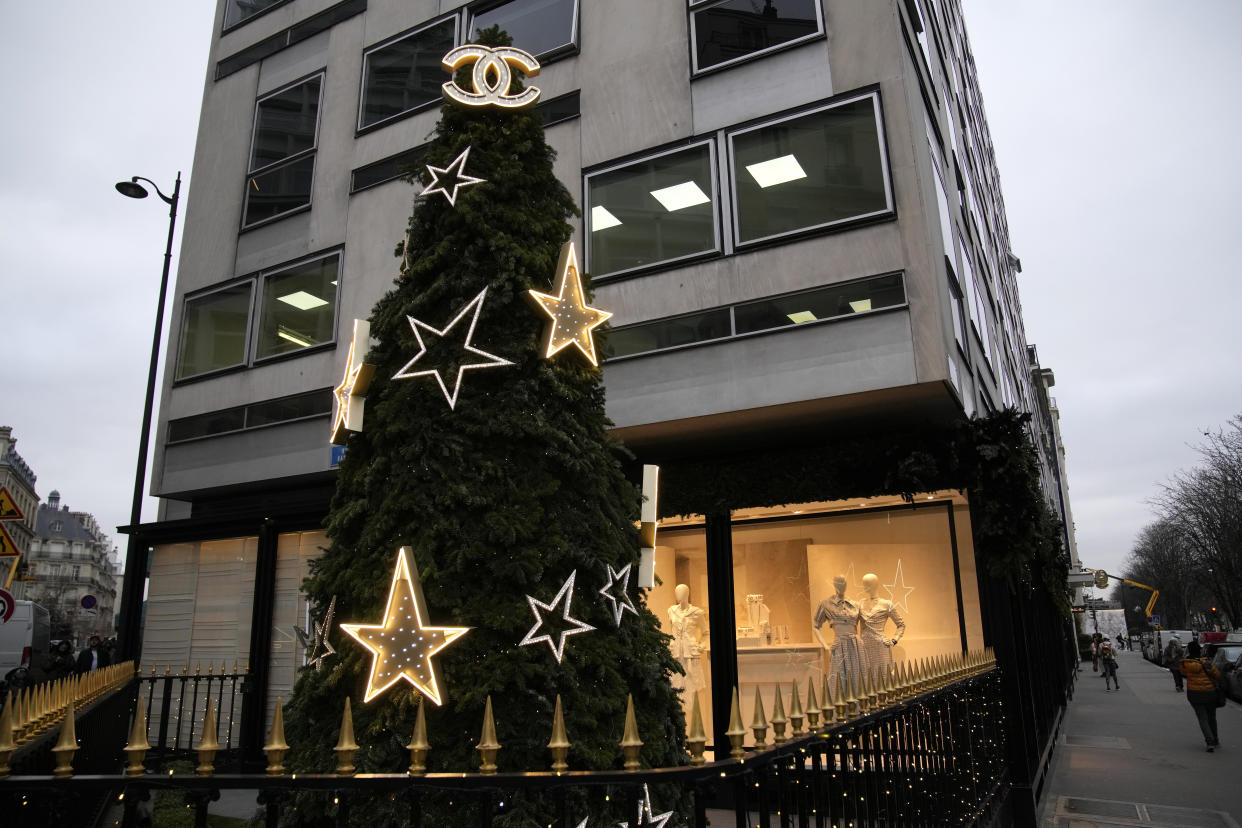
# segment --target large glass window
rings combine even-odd
[[[441,85],[445,79],[440,63],[443,56],[456,44],[456,18],[449,18],[434,23],[364,52],[362,89],[358,127],[363,129],[441,100]]]
[[[236,25],[274,6],[287,2],[289,0],[226,0],[224,16],[224,25],[226,29]]]
[[[887,170],[882,145],[882,136],[876,96],[868,96],[730,134],[729,143],[736,208],[735,224],[738,244],[759,241],[784,234],[872,216],[891,211]]]
[[[260,99],[256,106],[255,123],[246,193],[246,202],[242,226],[250,226],[309,205],[314,168],[314,154],[316,146],[322,75],[318,75]]]
[[[729,337],[732,333],[730,311],[727,307],[709,311],[655,321],[609,331],[604,341],[603,353],[606,359],[672,348]]]
[[[247,331],[251,305],[252,283],[246,282],[199,297],[186,299],[176,377],[180,379],[243,364],[246,358]]]
[[[735,309],[736,333],[742,334],[852,315],[905,304],[904,284],[900,273],[887,276],[827,287],[738,305]]]
[[[333,256],[297,265],[264,277],[261,298],[261,312],[258,332],[256,358],[261,359],[332,341],[334,335],[339,256]]]
[[[577,0],[511,0],[473,15],[469,28],[472,37],[482,30],[497,25],[512,37],[514,46],[541,58],[577,48]]]
[[[713,154],[711,145],[706,142],[587,176],[588,270],[595,277],[620,273],[660,263],[670,262],[718,250],[716,191],[713,180]]]
[[[720,2],[690,11],[693,48],[694,68],[696,72],[729,64],[783,46],[789,45],[821,34],[823,30],[818,0],[724,0]]]

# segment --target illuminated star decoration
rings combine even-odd
[[[626,610],[637,616],[637,611],[628,594],[628,584],[632,565],[628,563],[619,570],[614,570],[611,564],[606,564],[607,568],[608,583],[598,591],[610,602],[610,604],[616,626],[620,627],[621,619]]]
[[[412,317],[407,316],[420,350],[392,379],[406,379],[428,375],[434,376],[451,409],[455,407],[464,372],[469,369],[479,369],[513,364],[508,360],[472,347],[471,343],[487,290],[486,286],[477,296],[464,306],[454,319],[444,329],[438,330]],[[411,370],[428,351],[423,332],[435,338],[447,337],[469,314],[470,319],[462,344],[462,350],[477,357],[482,361],[471,362],[463,361],[458,364],[451,392],[439,367],[431,367],[420,370]]]
[[[312,635],[295,625],[294,630],[300,643],[305,650],[306,667],[314,666],[316,672],[321,672],[324,660],[328,657],[335,654],[335,650],[327,639],[334,617],[336,596],[333,596],[322,622],[316,622],[312,619]]]
[[[375,366],[363,362],[370,338],[370,326],[367,320],[354,319],[353,334],[348,353],[342,382],[333,391],[336,401],[336,408],[331,431],[331,444],[344,445],[347,441],[349,431],[360,432],[363,428],[365,397],[375,371]]]
[[[643,799],[639,804],[638,826],[655,826],[655,828],[665,828],[672,816],[672,811],[658,815],[654,815],[648,785],[643,784],[644,795]],[[618,824],[625,828],[629,828],[629,823],[624,821]]]
[[[436,627],[427,625],[428,612],[416,568],[410,566],[408,547],[400,547],[382,623],[376,625],[340,624],[340,628],[372,653],[373,660],[363,701],[368,702],[388,689],[400,679],[406,679],[420,692],[437,705],[442,703],[438,668],[431,658],[468,631],[468,627]]]
[[[884,585],[886,590],[889,592],[894,605],[899,607],[905,612],[909,613],[908,602],[908,596],[915,588],[906,586],[904,580],[904,575],[902,569],[902,562],[899,558],[896,572],[893,583]]]
[[[430,165],[425,165],[432,178],[430,183],[418,196],[426,196],[438,192],[443,194],[454,207],[459,188],[485,182],[487,180],[471,176],[464,173],[464,168],[470,149],[469,145],[464,151],[445,168],[441,168]]]
[[[530,296],[550,318],[551,322],[545,329],[542,348],[546,358],[550,358],[564,348],[572,344],[588,359],[593,366],[598,365],[593,339],[592,331],[611,317],[611,313],[586,305],[573,242],[566,242],[562,247],[558,262],[555,288],[556,296],[529,290]]]
[[[519,643],[519,646],[534,644],[546,640],[559,664],[562,660],[566,639],[571,635],[595,630],[593,626],[570,617],[570,611],[576,574],[576,569],[563,585],[551,604],[546,604],[528,595],[526,596],[536,620],[536,622]],[[563,608],[558,617],[568,625],[562,629],[537,635],[546,622],[543,613],[556,614],[556,608],[563,603]],[[553,641],[554,636],[558,639]]]

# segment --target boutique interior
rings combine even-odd
[[[688,516],[660,522],[655,557],[656,584],[646,601],[672,639],[670,647],[686,674],[673,676],[688,717],[696,692],[707,731],[712,730],[712,658],[736,658],[743,723],[750,724],[757,687],[769,719],[773,711],[776,684],[781,684],[787,714],[792,683],[797,683],[805,707],[808,681],[819,695],[826,673],[835,692],[838,675],[856,680],[862,670],[983,647],[968,503],[958,492],[923,493],[908,503],[898,497],[863,499],[735,511],[732,515],[732,596],[709,595],[706,535],[702,517]],[[737,648],[712,646],[708,620],[713,612],[732,605]],[[746,745],[754,745],[749,730]]]

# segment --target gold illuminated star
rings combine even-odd
[[[571,240],[563,245],[557,266],[556,289],[558,295],[550,295],[531,290],[530,295],[551,319],[551,323],[545,330],[543,345],[545,357],[549,358],[570,344],[576,346],[593,365],[598,365],[591,331],[613,315],[609,312],[586,305],[574,246]]]
[[[375,366],[362,362],[370,341],[369,322],[355,318],[353,334],[348,353],[342,382],[333,391],[337,406],[331,430],[331,444],[344,445],[348,437],[347,431],[361,432],[363,427],[365,396],[375,372]]]
[[[373,659],[366,692],[363,701],[367,703],[403,678],[438,706],[442,703],[438,668],[431,658],[469,630],[465,627],[434,627],[425,625],[428,614],[417,570],[410,565],[408,547],[400,547],[383,620],[379,625],[340,624],[341,629],[371,651]]]

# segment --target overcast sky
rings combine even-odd
[[[1196,460],[1190,446],[1242,409],[1242,320],[1233,202],[1242,188],[1238,143],[1242,63],[1235,40],[1242,27],[1242,4],[1234,0],[1097,0],[965,0],[966,18],[999,164],[1014,250],[1023,263],[1020,285],[1027,336],[1056,377],[1079,549],[1084,564],[1116,571],[1152,510],[1147,502],[1170,475]],[[93,511],[107,529],[127,523],[167,217],[163,202],[128,200],[112,184],[136,174],[154,179],[168,193],[179,169],[189,178],[215,2],[77,2],[65,4],[5,3],[0,9],[0,106],[8,125],[0,134],[0,306],[3,377],[0,423],[13,426],[19,451],[35,470],[42,498],[56,488],[70,508]],[[147,500],[143,520],[155,519],[154,501]]]

